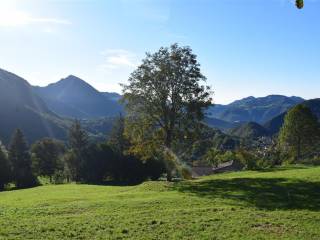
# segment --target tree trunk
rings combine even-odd
[[[171,170],[167,169],[167,181],[170,182],[172,181],[172,174]]]
[[[299,163],[301,156],[301,140],[299,137],[297,147],[297,154],[296,159],[297,163]]]
[[[170,130],[167,130],[166,133],[165,144],[164,142],[165,146],[166,149],[164,150],[169,154],[170,154],[171,148],[171,143],[172,139]],[[172,170],[167,161],[169,160],[165,159],[165,163],[167,175],[167,181],[172,181]]]
[[[171,134],[172,135],[170,130],[167,130],[166,133],[165,143],[165,147],[168,149],[171,149],[172,138]]]

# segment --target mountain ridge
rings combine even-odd
[[[34,87],[34,91],[41,97],[52,111],[62,116],[72,118],[77,118],[92,119],[102,117],[109,117],[118,115],[119,113],[123,111],[123,107],[116,101],[106,97],[107,93],[102,93],[83,80],[73,75],[69,75],[68,77],[62,79],[55,83],[52,83],[45,87]]]
[[[286,111],[297,104],[301,103],[306,100],[302,98],[294,96],[289,97],[282,95],[278,95],[274,94],[263,97],[258,97],[258,98],[251,96],[233,102],[229,104],[225,105],[218,104],[208,110],[209,116],[218,119],[233,123],[236,122],[256,122],[260,124],[263,124],[268,121],[282,113]]]
[[[120,113],[124,111],[122,106],[118,102],[121,97],[120,94],[112,92],[100,92],[83,80],[73,75],[63,78],[56,83],[52,83],[45,87],[32,86],[24,79],[13,73],[0,69],[0,138],[7,144],[13,130],[18,127],[25,131],[28,139],[31,142],[43,137],[52,137],[60,139],[66,139],[66,133],[72,119],[77,118],[84,121],[85,128],[91,133],[101,135],[100,131],[109,131],[112,119]],[[216,105],[208,110],[208,114],[204,121],[211,127],[219,129],[227,133],[231,133],[236,136],[241,136],[247,134],[254,136],[259,135],[266,135],[266,131],[271,135],[276,134],[279,130],[283,123],[286,112],[292,107],[299,103],[306,104],[320,119],[320,99],[315,99],[304,101],[302,98],[294,96],[289,97],[281,95],[274,94],[258,98],[251,96],[233,102],[227,105]],[[251,121],[255,114],[259,114],[262,116],[260,121]],[[229,117],[237,119],[242,113],[244,117],[234,121],[230,121]],[[263,119],[267,118],[272,117],[267,121],[261,123]],[[211,115],[219,115],[220,119]]]
[[[13,132],[17,128],[21,128],[25,134],[28,141],[32,142],[43,137],[50,137],[62,139],[66,139],[66,127],[63,120],[49,109],[41,98],[34,94],[32,86],[24,79],[15,74],[2,69],[0,69],[0,135],[1,139],[4,143],[8,143]]]

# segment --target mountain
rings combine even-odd
[[[278,133],[284,122],[284,119],[287,112],[285,112],[268,121],[263,125],[268,131],[271,135],[274,135]],[[310,108],[314,115],[318,117],[319,120],[320,118],[320,100],[319,98],[317,99],[313,99],[305,101],[303,103],[301,103]]]
[[[253,139],[264,136],[268,136],[269,134],[268,130],[259,124],[254,122],[250,122],[241,125],[229,131],[229,133],[230,135],[242,138],[248,138]]]
[[[304,99],[297,97],[288,97],[280,95],[268,95],[270,96],[256,98],[251,96],[240,100],[234,101],[233,103],[226,105],[216,105],[209,109],[210,117],[222,120],[233,123],[236,122],[256,122],[262,124],[272,119],[282,113],[287,111],[290,108],[304,101]]]
[[[124,110],[122,107],[115,99],[119,96],[113,93],[108,94],[106,93],[101,93],[84,81],[76,76],[71,75],[66,78],[45,87],[34,87],[34,91],[44,100],[50,110],[61,116],[73,118],[88,119],[115,116]]]
[[[119,94],[114,92],[101,92],[101,94],[102,94],[110,100],[113,101],[117,102],[123,97]]]
[[[274,135],[278,133],[284,122],[285,114],[286,116],[287,112],[285,112],[268,121],[263,125],[266,130],[271,134],[269,135]]]
[[[43,100],[34,93],[32,88],[26,80],[10,72],[0,69],[0,138],[4,143],[8,143],[13,132],[17,128],[21,128],[25,134],[28,141],[31,143],[36,140],[45,137],[50,137],[62,139],[66,139],[66,122],[61,118],[49,110]]]
[[[12,133],[16,128],[20,128],[25,132],[26,136],[30,143],[38,139],[45,137],[51,137],[65,140],[67,135],[67,129],[71,122],[70,118],[80,118],[85,129],[96,139],[100,139],[105,138],[105,133],[109,133],[115,116],[124,110],[118,102],[122,95],[116,93],[100,92],[95,89],[84,81],[72,75],[55,83],[51,84],[46,87],[33,87],[24,79],[10,72],[0,69],[0,139],[7,144]],[[220,129],[226,132],[230,129],[231,134],[238,137],[254,137],[277,133],[282,125],[286,111],[291,107],[302,102],[311,108],[312,112],[320,118],[320,99],[315,99],[303,102],[303,98],[293,97],[288,97],[277,95],[270,95],[270,96],[259,98],[250,97],[236,101],[228,105],[217,105],[209,109],[209,116],[204,120],[209,126]],[[259,124],[267,119],[263,126]]]
[[[208,117],[207,116],[204,120],[205,123],[209,126],[213,128],[215,128],[221,130],[225,132],[232,128],[234,128],[240,124],[228,122],[220,119]]]

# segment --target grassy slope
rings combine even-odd
[[[306,168],[282,169],[266,172],[247,172],[223,174],[205,178],[195,181],[170,184],[163,182],[147,182],[140,185],[127,187],[78,185],[43,186],[32,189],[14,191],[0,193],[0,239],[177,239],[320,239],[320,167],[316,168]]]

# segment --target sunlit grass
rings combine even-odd
[[[253,171],[223,174],[203,178],[199,180],[176,183],[156,182],[147,182],[140,185],[127,187],[82,185],[71,184],[54,186],[48,185],[31,189],[10,191],[0,193],[0,239],[320,239],[320,168],[312,168],[298,167],[296,168],[282,168],[275,170],[263,172],[257,172]]]

